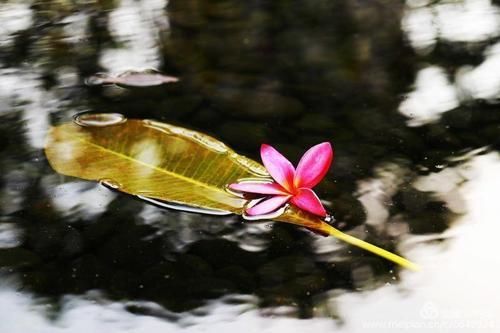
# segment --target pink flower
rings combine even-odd
[[[270,214],[276,211],[282,207],[288,202],[308,212],[322,217],[326,217],[326,211],[319,199],[312,189],[315,186],[321,181],[326,174],[331,164],[333,157],[333,151],[330,143],[326,142],[314,146],[307,151],[302,157],[296,169],[293,167],[292,163],[276,150],[272,147],[266,144],[261,145],[261,157],[264,165],[275,182],[271,182],[243,181],[238,183],[230,184],[229,189],[245,193],[261,195],[264,197],[261,201],[245,210],[246,214],[253,216]]]

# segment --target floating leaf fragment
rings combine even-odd
[[[171,125],[150,120],[125,119],[107,114],[86,114],[76,118],[75,122],[67,123],[52,128],[48,135],[45,150],[50,165],[58,172],[65,175],[102,182],[113,189],[139,197],[150,202],[171,208],[186,207],[195,212],[210,212],[216,215],[235,214],[243,215],[248,200],[227,190],[227,185],[246,179],[265,182],[272,181],[265,168],[260,164],[236,153],[221,142],[202,133]],[[277,214],[270,217],[274,220],[298,225],[322,234],[330,235],[381,256],[409,269],[417,269],[417,265],[399,256],[337,230],[320,217],[302,210],[293,205],[289,205]],[[105,123],[110,119],[120,119],[120,121]]]
[[[180,80],[176,77],[165,75],[155,70],[146,70],[142,71],[127,71],[117,75],[105,73],[98,73],[86,79],[85,83],[88,85],[116,85],[124,87],[145,87],[156,86],[169,83],[174,83]]]

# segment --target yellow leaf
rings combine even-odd
[[[201,133],[159,122],[148,120],[129,120],[113,114],[85,114],[76,119],[76,123],[66,123],[51,129],[47,139],[45,150],[49,162],[56,171],[62,174],[89,180],[100,181],[122,192],[142,197],[148,200],[159,200],[179,205],[193,207],[195,211],[205,211],[215,214],[242,214],[247,201],[227,191],[225,186],[245,178],[269,180],[269,176],[265,168],[260,164],[236,153],[220,141]],[[410,269],[417,269],[416,265],[401,257],[339,231],[316,216],[307,213],[291,205],[284,212],[273,220],[299,225],[324,234],[332,235],[349,243],[379,255]]]

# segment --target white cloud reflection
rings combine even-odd
[[[28,28],[32,23],[32,11],[30,8],[30,4],[26,2],[9,2],[0,4],[0,45],[2,47],[11,45],[13,41],[12,35],[18,32]]]
[[[114,39],[123,44],[122,47],[104,50],[99,63],[110,72],[117,73],[130,69],[151,68],[158,68],[160,64],[159,40],[161,31],[168,28],[168,22],[165,12],[166,0],[150,0],[144,1],[122,0],[119,7],[110,14],[109,29]]]
[[[500,13],[497,7],[493,5],[490,0],[462,0],[464,1],[442,2],[424,7],[423,4],[413,1],[407,1],[407,10],[403,18],[402,27],[411,43],[414,48],[418,50],[424,50],[434,45],[437,39],[441,39],[453,42],[477,42],[484,41],[499,35],[500,31]]]
[[[498,239],[500,232],[498,197],[500,197],[500,156],[496,153],[474,158],[471,162],[457,170],[470,180],[459,189],[469,212],[441,236],[447,239],[445,243],[427,244],[419,244],[405,254],[423,266],[423,270],[419,273],[403,272],[401,284],[387,285],[376,290],[358,294],[343,294],[337,301],[346,324],[344,328],[346,332],[397,332],[406,328],[418,331],[447,332],[498,332],[500,328],[500,304],[495,298],[500,292],[500,258],[497,254],[500,250]],[[450,176],[448,172],[431,175],[434,184],[433,189],[450,191]],[[420,186],[426,183],[423,179]]]
[[[419,71],[415,83],[414,91],[409,93],[407,98],[400,104],[399,109],[401,113],[409,118],[408,123],[409,126],[419,126],[439,119],[441,114],[445,112],[453,109],[459,106],[459,102],[455,88],[449,81],[444,70],[436,66],[430,66]]]
[[[65,38],[64,36],[64,41],[76,45],[87,39],[89,19],[88,15],[84,13],[79,12],[63,18],[61,23],[65,24],[63,27]]]
[[[500,9],[489,0],[465,0],[448,2],[442,1],[431,4],[427,1],[413,0],[408,0],[404,16],[402,20],[402,28],[408,40],[417,53],[425,54],[431,51],[438,40],[454,43],[461,49],[477,46],[500,35]],[[417,76],[414,91],[410,93],[409,98],[403,101],[399,108],[400,112],[411,119],[407,122],[411,126],[418,126],[438,120],[442,113],[457,107],[461,100],[474,99],[497,99],[500,95],[500,79],[496,74],[500,69],[500,44],[496,44],[486,51],[486,59],[478,67],[468,66],[461,67],[453,74],[455,82],[449,80],[442,69],[433,65],[421,70]]]
[[[52,93],[44,90],[39,79],[39,75],[36,71],[18,68],[20,69],[0,69],[0,100],[6,101],[8,112],[22,110],[26,129],[26,134],[31,145],[36,148],[43,148],[45,140],[45,135],[49,127],[48,114],[55,109],[59,102]]]
[[[22,234],[22,230],[17,227],[15,223],[0,223],[0,249],[11,248],[18,247],[21,243],[20,239]]]
[[[457,74],[457,85],[470,97],[478,99],[497,99],[500,95],[500,77],[498,74],[500,71],[500,42],[490,47],[486,52],[486,59],[477,67],[468,66],[461,69]]]
[[[44,179],[46,191],[54,207],[62,214],[71,220],[80,219],[91,220],[105,211],[109,203],[116,197],[116,193],[113,192],[101,185],[82,181],[76,181],[55,185],[50,184],[52,178],[48,177]]]
[[[90,332],[99,333],[121,333],[184,332],[189,333],[193,332],[220,333],[228,332],[269,333],[320,332],[334,329],[335,325],[333,321],[327,318],[311,320],[303,320],[291,318],[282,318],[262,317],[256,307],[257,300],[253,297],[240,296],[246,301],[242,304],[229,304],[221,300],[211,302],[193,312],[178,316],[178,320],[170,321],[150,316],[132,314],[125,309],[127,303],[106,301],[102,299],[68,296],[63,299],[61,313],[55,320],[48,319],[47,312],[51,310],[39,302],[34,302],[30,295],[3,288],[0,292],[0,308],[4,311],[0,311],[0,332],[17,333],[62,333],[66,332],[77,333],[86,333]],[[146,303],[134,303],[134,305],[142,305],[157,308],[157,306]],[[198,315],[205,312],[210,315]],[[160,309],[164,314],[169,312]]]
[[[418,50],[424,50],[434,46],[438,34],[438,30],[434,21],[434,14],[432,8],[423,7],[421,8],[407,10],[402,22],[402,28],[413,47]]]

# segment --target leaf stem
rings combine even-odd
[[[342,232],[330,225],[325,223],[322,228],[326,233],[339,239],[347,243],[358,247],[382,257],[395,263],[403,267],[415,271],[420,271],[420,266],[402,257],[374,245],[352,236]]]

